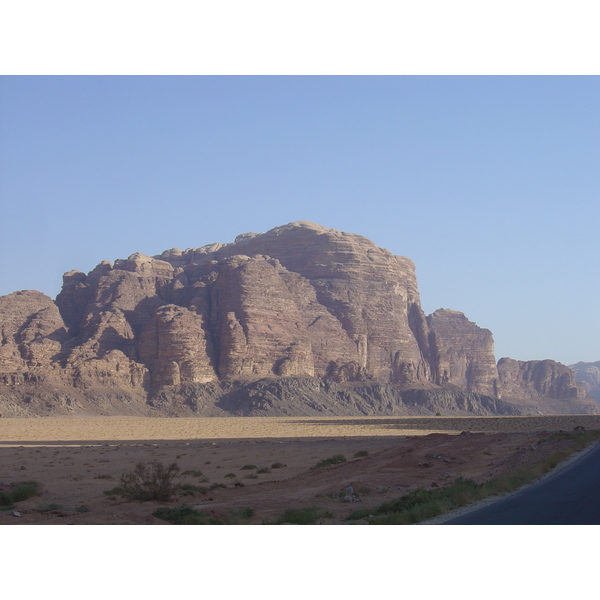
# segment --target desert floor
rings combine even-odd
[[[551,431],[571,431],[577,426],[600,430],[600,416],[580,416],[509,417],[261,418],[68,418],[0,419],[0,491],[18,482],[32,480],[41,483],[41,495],[18,503],[14,510],[0,511],[0,524],[166,524],[151,515],[159,506],[189,505],[220,517],[233,509],[249,507],[255,511],[250,524],[272,523],[288,508],[318,506],[334,516],[320,521],[324,524],[343,523],[346,515],[359,508],[371,508],[418,487],[442,487],[461,475],[480,481],[538,461],[554,449],[549,443],[537,443]],[[226,487],[175,498],[170,503],[136,502],[108,498],[103,492],[118,485],[121,474],[132,471],[138,462],[177,463],[186,483],[207,487],[215,483]],[[343,453],[346,463],[311,469],[321,460]],[[339,492],[350,486],[355,490],[353,502],[343,502]],[[368,456],[354,455],[367,450]],[[286,466],[272,468],[276,462]]]

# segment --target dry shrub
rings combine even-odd
[[[174,494],[178,486],[177,481],[179,474],[179,468],[176,462],[166,466],[156,460],[148,464],[142,463],[138,463],[133,472],[121,475],[121,493],[125,496],[135,500],[146,501],[159,501],[168,502]]]

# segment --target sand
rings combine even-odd
[[[41,484],[42,495],[19,503],[16,509],[22,516],[13,516],[13,510],[0,512],[0,524],[165,524],[151,515],[158,506],[175,506],[185,503],[221,516],[232,509],[249,506],[255,511],[250,523],[271,523],[287,508],[317,505],[333,515],[322,523],[342,523],[348,513],[358,508],[374,506],[417,487],[444,486],[460,475],[482,480],[529,462],[539,461],[551,448],[538,442],[550,432],[582,426],[588,429],[600,429],[600,416],[553,416],[549,417],[492,417],[246,418],[68,418],[0,419],[0,486],[7,487],[19,481],[34,480]],[[171,503],[135,502],[108,498],[103,492],[119,484],[120,474],[131,471],[138,462],[178,463],[187,483],[205,486],[217,483],[226,486],[203,494],[176,497]],[[349,486],[361,491],[359,503],[340,503],[339,492]],[[319,461],[340,453],[349,460],[343,464],[312,470]],[[258,474],[256,469],[242,469],[249,464],[268,471]],[[369,456],[354,458],[359,451],[367,451]],[[280,463],[286,466],[272,469],[273,463]],[[471,435],[458,435],[467,430]]]

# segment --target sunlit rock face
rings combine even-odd
[[[483,329],[467,319],[463,313],[446,309],[439,309],[427,317],[430,333],[431,360],[435,383],[440,385],[451,384],[468,391],[493,396],[498,396],[498,373],[495,362],[492,333],[488,329]]]
[[[207,299],[201,307],[215,350],[215,369],[220,379],[256,379],[270,375],[330,377],[338,381],[356,381],[368,378],[401,384],[429,382],[431,377],[428,359],[428,334],[425,316],[421,310],[413,263],[409,259],[395,256],[361,236],[342,232],[306,222],[295,222],[272,230],[264,234],[243,234],[232,244],[215,244],[195,249],[166,251],[158,258],[173,265],[181,286],[177,292],[180,303],[189,303],[192,296],[185,286],[206,288]]]
[[[67,339],[67,331],[58,309],[50,297],[36,291],[20,291],[0,297],[0,382],[7,384],[16,384],[37,378],[42,379],[48,377],[60,366],[59,359],[62,348]]]
[[[303,221],[277,227],[263,234],[245,233],[229,244],[216,243],[186,250],[170,249],[155,257],[136,253],[125,260],[103,261],[87,274],[74,269],[63,276],[63,287],[55,302],[37,291],[17,292],[0,298],[0,382],[14,391],[18,386],[44,382],[51,389],[65,389],[61,402],[66,406],[88,406],[86,398],[103,398],[109,412],[111,402],[142,412],[141,402],[176,415],[185,410],[203,410],[207,414],[222,414],[231,385],[244,387],[262,380],[287,381],[272,388],[285,395],[288,408],[279,406],[282,415],[294,410],[293,389],[306,396],[304,403],[338,415],[355,409],[363,414],[408,414],[399,393],[410,388],[424,390],[417,406],[441,406],[439,393],[434,402],[431,390],[449,389],[445,397],[453,411],[477,405],[482,414],[511,414],[512,409],[499,402],[478,400],[479,394],[495,400],[523,395],[530,401],[548,395],[580,401],[584,395],[554,367],[542,371],[506,362],[496,368],[491,332],[476,325],[459,312],[441,308],[426,318],[421,307],[414,266],[408,258],[396,256],[363,237]],[[367,385],[363,401],[343,395]],[[75,391],[80,395],[69,404],[64,398]],[[254,386],[246,393],[259,395]],[[332,406],[321,404],[329,396]],[[320,382],[315,388],[306,381]]]

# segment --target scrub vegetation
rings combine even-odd
[[[429,489],[418,488],[399,498],[382,504],[375,508],[354,511],[345,520],[352,521],[368,518],[368,523],[380,525],[397,524],[413,524],[430,519],[481,500],[487,497],[511,492],[537,479],[546,474],[574,453],[582,450],[594,441],[600,439],[600,431],[583,432],[579,430],[573,433],[563,432],[555,433],[540,441],[541,445],[546,441],[564,440],[572,442],[567,448],[552,452],[536,465],[520,469],[512,473],[494,478],[480,484],[471,479],[458,478],[448,487]]]

